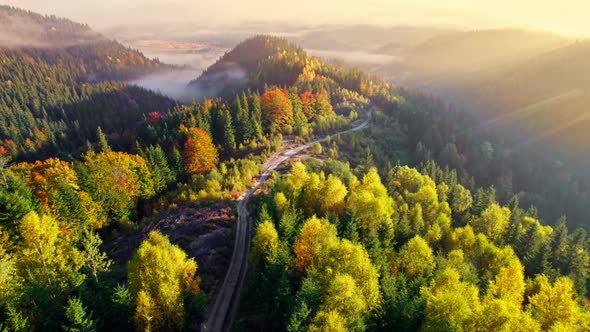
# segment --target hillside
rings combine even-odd
[[[60,47],[90,42],[105,40],[101,35],[91,30],[88,25],[77,23],[67,19],[54,16],[46,16],[17,8],[4,5],[0,5],[0,47]]]
[[[421,46],[421,63],[414,60],[413,67],[417,63],[424,64],[416,75],[408,74],[410,85],[425,86],[435,93],[450,97],[469,110],[483,114],[498,128],[512,128],[524,145],[531,147],[550,147],[552,152],[562,157],[588,164],[589,147],[586,143],[590,138],[588,112],[590,105],[590,41],[581,41],[564,45],[561,39],[549,39],[539,36],[528,44],[508,39],[504,45],[507,51],[492,51],[484,45],[485,39],[480,44],[471,44],[466,48],[450,48],[446,57],[434,51],[436,47]],[[459,54],[475,54],[488,54],[488,56],[468,56],[464,64],[455,59],[463,59]],[[437,64],[429,67],[428,59]],[[443,64],[438,68],[438,59]],[[491,44],[495,48],[498,44]]]
[[[444,79],[445,75],[449,75],[455,77],[459,75],[476,75],[489,69],[521,61],[537,55],[566,45],[569,41],[562,37],[548,33],[513,29],[504,29],[502,30],[484,30],[448,33],[439,34],[412,47],[403,49],[400,54],[398,50],[395,55],[401,56],[405,61],[399,64],[400,68],[395,67],[395,70],[402,70],[408,73],[411,81]]]
[[[169,99],[134,88],[125,87],[122,82],[138,78],[151,73],[172,69],[172,67],[147,58],[143,54],[106,39],[95,33],[85,25],[52,16],[44,16],[9,7],[1,6],[0,11],[2,25],[8,28],[7,33],[18,32],[18,36],[9,36],[9,41],[18,41],[19,45],[0,45],[0,136],[2,153],[10,155],[15,159],[30,158],[42,151],[67,154],[78,153],[87,140],[94,140],[97,127],[101,126],[109,133],[122,134],[124,130],[140,120],[143,113],[165,110],[174,103]],[[36,43],[41,40],[52,45]],[[27,29],[19,29],[20,25]]]
[[[303,68],[307,56],[302,49],[292,44],[283,38],[264,36],[256,36],[240,43],[203,72],[196,80],[190,82],[189,87],[199,96],[207,96],[226,95],[238,92],[247,85],[254,87],[260,87],[262,83],[271,85],[281,83],[292,85]],[[271,61],[275,60],[280,61],[286,60],[285,57],[293,57],[297,63],[292,64],[295,68],[285,68],[279,65],[276,69],[291,71],[285,74],[290,76],[283,82],[273,81],[271,77],[260,77],[268,74],[267,66],[271,65]],[[272,76],[282,74],[273,72]]]

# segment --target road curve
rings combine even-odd
[[[202,331],[214,332],[221,331],[229,331],[233,323],[239,303],[240,291],[247,270],[248,256],[250,248],[250,239],[251,225],[247,206],[250,198],[257,189],[261,187],[273,171],[285,161],[318,143],[325,141],[328,138],[322,138],[310,142],[284,151],[280,151],[272,155],[264,164],[265,170],[255,183],[254,186],[241,196],[237,204],[237,225],[233,252],[229,267],[225,277],[223,283],[209,312],[207,321],[202,327]],[[372,108],[367,113],[367,118],[361,123],[353,128],[330,135],[330,137],[335,137],[350,132],[362,130],[367,127],[371,118]]]

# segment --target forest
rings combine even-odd
[[[0,47],[0,331],[146,331],[197,330],[203,325],[227,267],[194,254],[195,242],[179,241],[175,231],[161,225],[168,219],[181,231],[186,213],[206,215],[213,235],[221,227],[221,220],[236,220],[235,201],[255,183],[267,159],[287,147],[325,137],[302,157],[274,172],[254,197],[249,265],[234,326],[236,330],[277,331],[384,331],[388,330],[461,331],[495,330],[514,331],[584,331],[590,329],[588,295],[590,263],[586,213],[588,185],[566,171],[556,175],[550,159],[527,150],[511,151],[512,142],[493,131],[471,131],[478,120],[420,92],[401,89],[377,77],[310,56],[302,49],[281,37],[258,35],[241,42],[189,85],[196,95],[193,103],[184,103],[124,82],[149,73],[176,69],[104,38],[55,48],[33,47]],[[51,30],[57,22],[75,31],[87,31],[87,26],[2,6],[0,14],[41,22]],[[368,129],[331,137],[360,119],[370,119]]]

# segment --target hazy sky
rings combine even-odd
[[[88,0],[0,0],[0,2],[44,13],[50,13],[88,23],[94,27],[100,28],[127,23],[188,23],[219,24],[234,23],[244,20],[288,21],[299,23],[355,23],[388,25],[411,24],[446,25],[474,28],[482,28],[498,26],[520,26],[548,30],[580,37],[590,37],[590,0],[287,0]]]

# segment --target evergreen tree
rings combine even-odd
[[[216,120],[215,139],[215,144],[222,146],[223,150],[227,153],[234,151],[236,147],[236,142],[234,128],[232,123],[232,119],[231,115],[229,111],[225,109],[222,109],[217,112]]]
[[[148,164],[151,173],[154,180],[154,191],[159,192],[166,188],[166,186],[174,181],[174,175],[168,164],[166,157],[163,150],[160,145],[147,147],[146,155]]]
[[[62,327],[66,332],[92,332],[96,331],[95,323],[92,319],[90,315],[86,313],[86,309],[84,308],[80,299],[76,298],[70,298],[66,307],[66,316],[68,323]]]
[[[111,148],[106,137],[103,132],[100,126],[97,129],[98,146],[99,150],[98,152],[107,152],[111,151]]]

